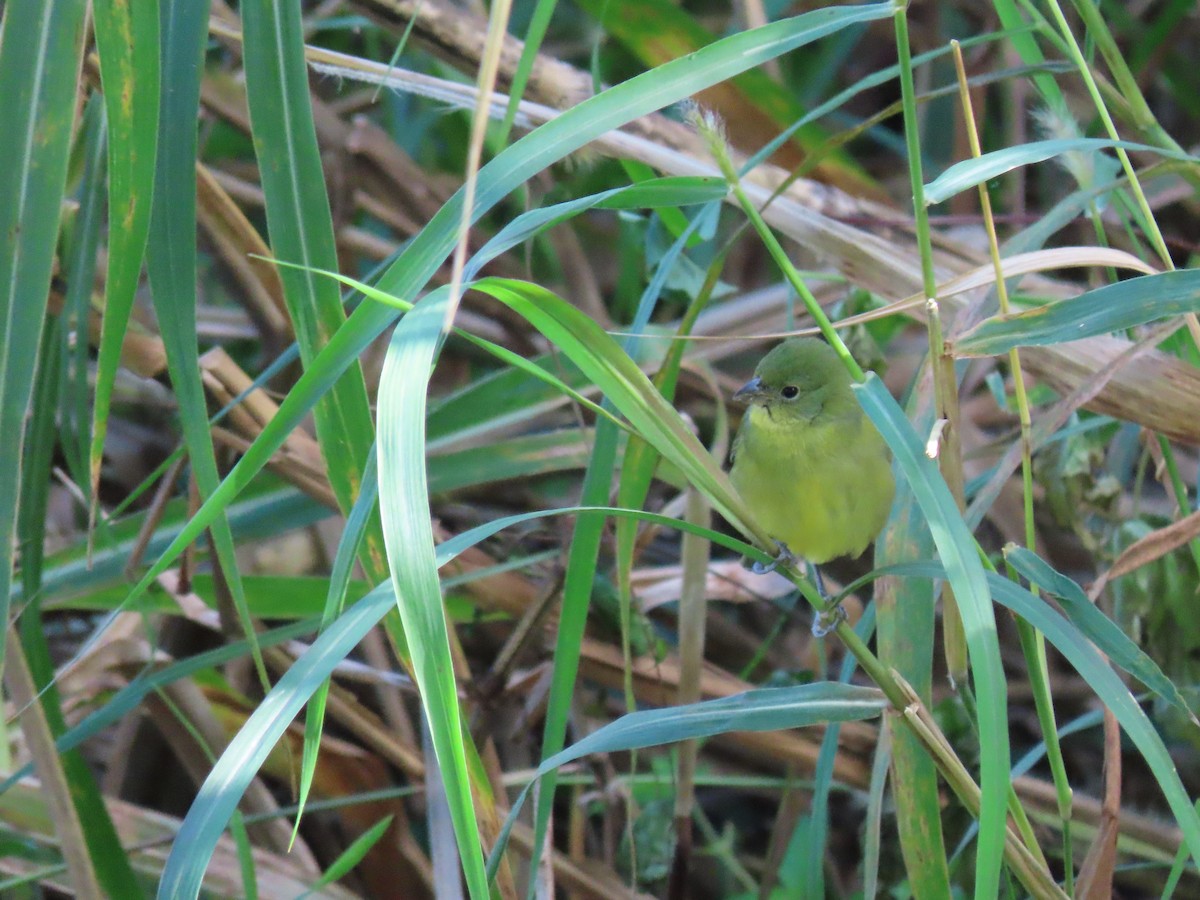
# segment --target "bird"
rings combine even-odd
[[[853,395],[851,375],[830,345],[816,338],[792,338],[776,346],[761,359],[752,378],[733,395],[733,400],[748,404],[732,448],[731,482],[762,528],[780,545],[779,563],[802,558],[815,566],[840,557],[858,557],[881,532],[889,515],[895,489],[888,447]]]

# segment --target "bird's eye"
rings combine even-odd
[[[781,390],[781,396],[785,399],[794,399],[799,395],[800,391],[798,387],[794,385],[786,385]]]

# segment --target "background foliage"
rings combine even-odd
[[[683,897],[1189,896],[1197,892],[1196,748],[1200,291],[1196,235],[1199,17],[1192,2],[839,5],[776,2],[332,0],[320,3],[13,0],[1,6],[0,99],[9,150],[0,177],[0,425],[9,448],[0,473],[5,739],[0,745],[0,884],[6,896],[458,896]],[[830,567],[825,581],[850,616],[824,641],[809,632],[820,599],[802,568],[754,576],[739,563],[772,547],[722,472],[739,411],[726,401],[776,338],[818,329],[853,352],[860,401],[892,447],[900,491],[873,557]]]

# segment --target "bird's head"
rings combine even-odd
[[[762,406],[773,419],[777,416],[800,419],[810,422],[825,412],[839,412],[845,405],[856,410],[857,404],[850,389],[851,377],[833,349],[823,341],[813,338],[793,338],[772,349],[760,362],[751,380],[734,393],[733,400],[752,406]]]

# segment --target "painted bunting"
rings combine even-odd
[[[769,534],[780,543],[783,559],[799,556],[817,565],[841,556],[857,557],[880,532],[888,517],[895,489],[887,446],[852,394],[852,378],[832,347],[816,338],[795,338],[776,346],[759,362],[752,379],[732,396],[748,405],[734,444],[730,477],[736,489]]]

